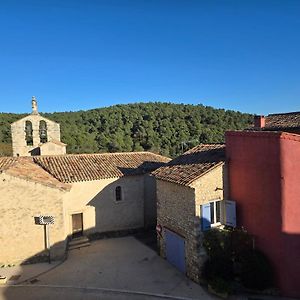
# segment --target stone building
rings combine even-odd
[[[199,145],[163,166],[152,173],[156,177],[157,193],[157,229],[162,232],[158,235],[161,256],[165,257],[168,261],[196,282],[200,282],[201,278],[200,274],[202,265],[206,257],[202,244],[203,231],[223,224],[231,226],[235,226],[235,205],[233,201],[224,200],[227,196],[227,185],[225,163],[225,146],[221,144],[212,144],[210,145]]]
[[[45,251],[45,234],[43,226],[36,224],[40,216],[49,216],[54,217],[54,225],[49,225],[50,231],[51,257],[58,260],[64,256],[68,239],[81,236],[113,231],[126,230],[156,225],[156,206],[155,179],[148,174],[170,160],[168,158],[148,152],[133,152],[131,153],[116,153],[96,154],[60,155],[25,157],[0,157],[0,210],[2,226],[0,226],[0,264],[30,262],[40,260],[47,257],[47,251]]]
[[[38,112],[36,97],[32,97],[32,113],[29,115],[11,124],[12,144],[13,152],[13,156],[23,156],[46,155],[66,154],[66,145],[60,141],[60,126],[59,124],[41,116]]]

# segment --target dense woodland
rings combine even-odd
[[[64,143],[68,144],[67,153],[76,153],[113,152],[128,151],[150,151],[173,157],[200,143],[215,143],[224,141],[224,134],[225,130],[243,129],[252,123],[252,115],[223,109],[215,109],[211,107],[200,105],[188,105],[156,102],[158,103],[141,103],[113,106],[85,111],[52,113],[46,113],[42,115],[61,124],[61,138]],[[10,123],[25,116],[25,114],[0,113],[0,155],[11,155],[11,146]]]

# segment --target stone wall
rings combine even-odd
[[[168,229],[177,233],[185,238],[186,271],[188,277],[197,282],[201,282],[201,268],[207,257],[202,245],[201,214],[200,205],[212,200],[223,199],[224,190],[224,181],[226,183],[226,173],[224,173],[224,166],[222,165],[217,167],[193,182],[193,184],[189,187],[161,180],[157,180],[157,223]],[[161,256],[165,257],[165,241],[163,230],[162,237],[158,237]]]
[[[40,148],[40,155],[62,155],[66,154],[66,145],[59,145],[55,143],[50,142],[43,144]]]
[[[47,123],[47,135],[48,141],[52,140],[56,140],[60,141],[60,125],[50,120],[38,115],[31,114],[11,124],[12,144],[13,152],[13,156],[31,156],[30,150],[31,151],[39,147],[40,142],[39,131],[39,123],[42,119]],[[25,131],[25,125],[26,121],[32,122],[33,138],[33,146],[27,146],[25,136],[26,138]]]
[[[188,187],[179,185],[165,181],[157,180],[157,223],[166,228],[179,234],[185,239],[185,248],[186,268],[187,276],[198,282],[199,280],[199,264],[197,254],[197,234],[195,226],[195,189]],[[164,229],[162,233],[162,238],[159,238],[160,253],[162,257],[166,257],[165,248],[165,244]]]
[[[36,256],[45,256],[45,239],[43,226],[35,224],[34,217],[41,215],[51,215],[55,217],[55,224],[50,226],[50,242],[52,246],[51,253],[52,258],[57,259],[62,257],[65,252],[65,235],[62,229],[64,225],[63,220],[63,210],[62,199],[64,192],[60,190],[22,179],[16,178],[4,173],[0,175],[0,213],[1,217],[0,236],[0,263],[18,263],[35,260]]]

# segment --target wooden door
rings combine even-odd
[[[72,233],[73,237],[77,237],[82,236],[83,232],[83,215],[82,213],[72,214]]]

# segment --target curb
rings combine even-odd
[[[89,287],[68,286],[50,285],[25,285],[20,284],[16,285],[12,285],[9,287],[14,288],[20,288],[24,287],[29,288],[50,288],[67,289],[86,290],[103,292],[115,294],[123,294],[134,295],[147,296],[154,297],[162,299],[185,300],[197,300],[200,298],[191,298],[176,296],[153,293],[152,293],[137,291],[124,290],[114,289],[105,288]],[[2,287],[5,288],[5,286]]]

